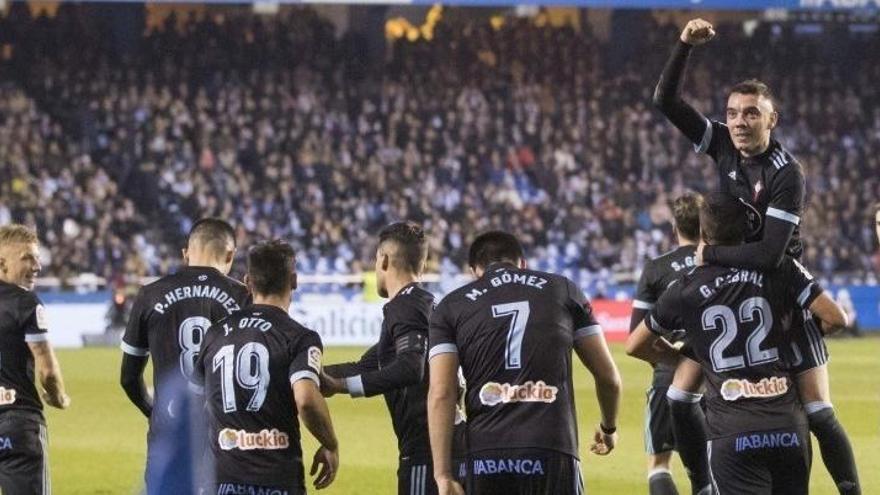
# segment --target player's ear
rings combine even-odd
[[[771,130],[775,128],[778,122],[778,116],[779,118],[778,112],[774,110],[770,116],[769,129]]]
[[[188,250],[187,248],[183,248],[181,251],[182,258],[184,262],[184,264],[188,265],[189,263],[188,254]]]
[[[231,250],[227,251],[225,261],[226,264],[231,264],[234,260],[235,255],[237,251],[236,248],[232,248]]]
[[[380,266],[383,272],[384,271],[388,271],[388,270],[390,266],[390,257],[387,253],[383,253],[381,256],[381,261]]]
[[[251,281],[249,275],[246,273],[243,277],[242,281],[247,287],[249,291],[249,292],[253,293],[253,288],[251,285]]]
[[[521,257],[518,264],[520,269],[527,269],[527,263],[526,259],[522,258]]]
[[[296,290],[298,286],[298,279],[297,272],[292,272],[291,277],[291,291]]]

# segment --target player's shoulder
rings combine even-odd
[[[17,285],[4,282],[0,282],[0,300],[13,305],[15,310],[26,312],[31,312],[35,308],[43,304],[40,298],[34,291],[23,288]]]
[[[421,312],[428,311],[433,307],[434,301],[434,295],[417,283],[412,283],[400,290],[385,306],[385,311],[414,311]]]
[[[804,174],[804,170],[802,164],[787,148],[777,141],[773,140],[766,156],[768,162],[775,168],[777,175],[784,177],[803,178]]]

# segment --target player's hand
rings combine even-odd
[[[66,394],[62,394],[59,396],[55,396],[44,391],[43,395],[43,399],[46,404],[52,407],[60,409],[66,409],[70,406],[71,402],[70,397]]]
[[[317,475],[314,481],[314,485],[317,490],[325,488],[333,482],[338,471],[339,459],[338,449],[332,451],[322,446],[317,451],[314,456],[310,472],[311,477]]]
[[[680,37],[681,41],[692,46],[699,46],[711,40],[715,37],[716,33],[712,24],[700,18],[689,21],[683,30]]]
[[[594,435],[594,441],[591,445],[590,449],[594,454],[602,456],[608,455],[615,447],[618,439],[618,435],[616,431],[610,435],[603,432],[601,426],[597,426]]]
[[[322,372],[321,377],[321,384],[320,388],[321,392],[324,397],[331,397],[338,393],[342,393],[346,391],[346,387],[343,379],[333,377]]]
[[[450,477],[443,477],[435,480],[437,485],[439,495],[464,495],[465,493],[463,488],[457,481]]]

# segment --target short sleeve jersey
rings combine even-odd
[[[214,323],[240,310],[249,300],[247,288],[241,283],[210,267],[185,267],[176,273],[162,278],[142,288],[137,295],[121,344],[122,350],[126,353],[137,356],[152,356],[154,372],[154,388],[157,394],[157,403],[163,403],[165,379],[173,374],[188,380],[199,352],[205,331]],[[154,409],[154,414],[161,413],[161,410]]]
[[[504,264],[489,266],[482,278],[446,295],[432,315],[429,330],[429,358],[443,353],[457,352],[467,389],[465,399],[468,450],[472,453],[491,449],[547,449],[578,457],[577,427],[572,384],[572,352],[575,339],[601,335],[601,329],[585,296],[570,280],[553,274],[520,269]]]
[[[213,456],[217,483],[238,483],[277,487],[304,487],[300,432],[292,386],[298,380],[310,380],[319,386],[323,348],[319,335],[296,322],[284,311],[274,306],[252,305],[208,329],[191,380],[194,387],[205,394],[209,415],[208,439]]]
[[[43,408],[42,402],[35,386],[35,365],[33,356],[27,344],[31,342],[40,342],[48,340],[48,326],[45,308],[38,296],[34,293],[18,286],[0,281],[0,411],[15,409],[41,412]]]

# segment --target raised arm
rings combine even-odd
[[[715,36],[715,31],[711,24],[701,19],[694,19],[689,22],[684,29],[670,57],[665,66],[655,90],[653,97],[653,103],[675,126],[685,134],[690,141],[706,149],[709,143],[703,143],[710,122],[699,112],[681,98],[682,88],[689,55],[693,47],[707,42]]]

